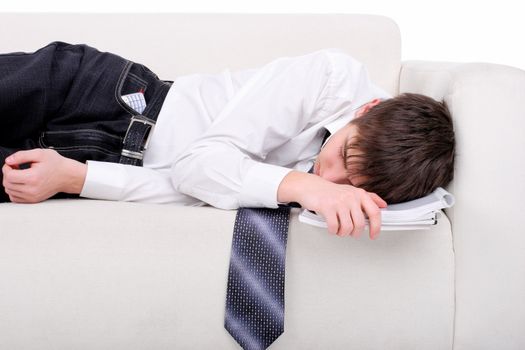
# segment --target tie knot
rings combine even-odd
[[[325,143],[330,136],[331,135],[330,131],[326,130],[326,132],[324,136],[322,142],[323,147]]]

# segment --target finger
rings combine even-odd
[[[11,202],[20,203],[25,203],[26,201],[24,197],[23,196],[13,195],[10,194],[9,197],[11,201]]]
[[[22,194],[26,192],[27,186],[22,184],[14,184],[8,183],[5,187],[6,192]]]
[[[328,230],[330,234],[337,234],[339,227],[339,222],[337,216],[335,213],[336,212],[325,215],[324,215]]]
[[[6,158],[6,163],[10,165],[10,166],[23,164],[25,163],[32,162],[36,162],[41,160],[43,154],[42,149],[32,149],[30,150],[18,151]]]
[[[343,210],[337,213],[337,214],[339,222],[339,229],[337,233],[340,236],[345,236],[350,235],[350,234],[354,228],[354,226],[351,215],[349,210]]]
[[[368,217],[369,223],[369,234],[371,239],[376,239],[380,232],[381,224],[381,211],[377,206],[375,202],[370,199],[368,200],[363,200],[362,207]]]
[[[4,175],[4,178],[8,184],[17,184],[22,185],[27,184],[29,179],[35,170],[30,168],[25,170],[13,169],[10,170],[9,173]]]
[[[2,167],[2,172],[5,177],[5,174],[12,170],[12,167],[5,163],[4,164]]]
[[[365,224],[365,220],[364,215],[360,207],[356,206],[357,207],[352,207],[351,212],[351,214],[354,226],[352,231],[350,234],[355,238],[359,238],[364,228]]]
[[[387,202],[385,201],[379,196],[375,193],[371,192],[367,192],[371,198],[376,204],[378,207],[382,208],[386,208],[387,206]]]

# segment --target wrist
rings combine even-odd
[[[74,194],[80,194],[82,190],[86,178],[87,170],[87,164],[77,161],[72,159],[66,158],[67,159],[64,169],[65,167],[63,186],[61,192],[69,193]]]
[[[307,183],[312,180],[312,177],[318,177],[315,175],[311,174],[297,171],[293,170],[286,175],[281,182],[278,188],[277,198],[278,202],[283,203],[288,203],[293,202],[302,203],[302,197],[305,191],[308,187]]]

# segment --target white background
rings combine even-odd
[[[478,1],[456,0],[422,0],[418,1],[408,0],[301,0],[267,0],[263,1],[235,0],[110,0],[87,0],[82,1],[66,0],[21,0],[17,1],[0,0],[0,12],[218,12],[247,13],[361,13],[385,15],[395,20],[400,27],[402,39],[402,60],[417,59],[439,61],[462,61],[489,62],[509,65],[525,69],[525,22],[520,0]]]

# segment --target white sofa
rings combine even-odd
[[[257,67],[279,56],[300,54],[326,47],[340,47],[366,64],[374,82],[393,94],[409,91],[446,99],[453,115],[458,143],[456,178],[448,188],[456,197],[456,204],[445,219],[428,231],[382,232],[378,240],[341,238],[297,221],[297,211],[292,212],[286,261],[285,332],[270,349],[455,349],[525,349],[525,230],[521,221],[525,208],[525,71],[497,64],[401,61],[400,28],[389,18],[368,15],[180,14],[0,14],[0,52],[33,51],[54,40],[88,44],[147,65],[163,79],[172,80],[182,74]],[[212,208],[74,199],[57,199],[34,205],[0,203],[0,349],[238,349],[238,345],[223,327],[224,306],[234,212]]]

